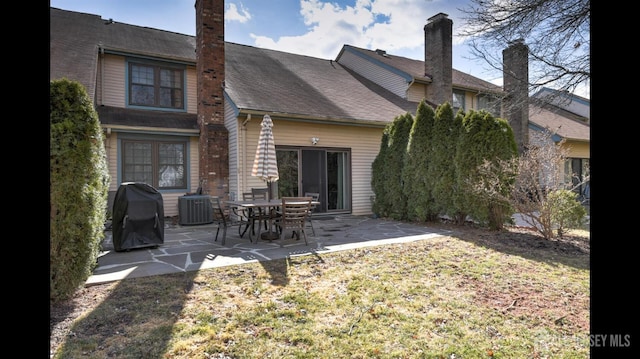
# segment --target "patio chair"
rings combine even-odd
[[[260,208],[258,213],[254,213],[253,219],[258,222],[262,221],[263,226],[264,224],[264,229],[268,228],[269,213],[265,212],[269,209],[264,208]],[[251,190],[253,200],[268,200],[268,188],[252,188]],[[260,222],[258,228],[260,231]]]
[[[308,218],[308,222],[310,225],[312,229],[312,234],[315,238],[315,230],[313,226],[313,220],[312,222],[313,213],[314,213],[316,209],[316,205],[312,204],[311,206],[311,210]],[[320,194],[315,192],[306,192],[304,197],[311,197],[313,202],[314,201],[316,202],[320,200],[319,199]]]
[[[238,213],[242,216],[243,222],[239,231],[241,239],[251,226],[252,230],[251,235],[256,236],[256,221],[257,223],[257,235],[259,236],[263,224],[265,231],[268,227],[269,213],[266,212],[266,209],[261,208],[257,209],[246,209]],[[268,188],[252,188],[252,192],[244,192],[242,195],[244,201],[259,200],[266,200]]]
[[[241,239],[250,227],[252,223],[252,210],[245,208],[234,207],[233,210],[234,213],[240,222],[239,226],[239,230],[238,232]],[[247,201],[252,200],[253,196],[252,196],[251,192],[243,192],[242,195],[242,200]]]
[[[280,231],[281,240],[284,240],[286,231],[292,231],[292,237],[296,236],[299,241],[301,233],[307,246],[308,244],[305,231],[306,223],[308,219],[311,208],[312,197],[282,197],[281,214],[278,218],[275,224],[279,229]]]
[[[253,188],[252,187],[251,192],[254,197],[254,199],[262,199],[267,200],[268,198],[268,193],[269,189],[267,188]]]
[[[215,196],[211,196],[210,199],[213,215],[213,223],[217,224],[217,228],[215,240],[216,242],[221,228],[222,230],[222,238],[221,242],[224,246],[226,239],[227,228],[234,225],[239,225],[240,221],[236,218],[237,219],[232,218],[229,214],[230,210],[222,205],[219,197]]]

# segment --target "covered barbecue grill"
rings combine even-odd
[[[145,247],[156,247],[164,242],[164,219],[163,200],[161,194],[154,188],[146,183],[132,182],[127,182],[120,185],[114,198],[112,226],[114,250],[119,251]]]

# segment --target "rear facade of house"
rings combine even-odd
[[[371,165],[378,152],[384,127],[398,116],[413,113],[422,99],[433,106],[448,100],[463,110],[486,108],[499,115],[502,90],[492,84],[451,68],[451,22],[444,13],[432,17],[425,26],[425,62],[392,56],[381,50],[372,51],[345,45],[335,60],[321,59],[224,42],[224,1],[198,0],[196,6],[196,37],[115,22],[95,15],[50,8],[51,79],[68,78],[82,83],[93,100],[104,130],[112,195],[123,182],[145,182],[159,190],[163,198],[166,217],[179,215],[186,194],[200,192],[233,200],[255,187],[266,187],[266,183],[251,175],[262,117],[267,114],[272,118],[280,178],[275,184],[278,196],[302,195],[306,192],[320,192],[320,213],[371,214]]]

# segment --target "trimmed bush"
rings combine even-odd
[[[50,301],[54,302],[69,298],[74,292],[86,282],[96,265],[101,243],[104,238],[104,226],[106,218],[109,180],[103,137],[97,114],[83,86],[75,81],[63,79],[50,81]]]

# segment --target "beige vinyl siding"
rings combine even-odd
[[[171,217],[178,216],[179,212],[178,205],[178,198],[184,195],[184,193],[161,193],[163,198],[164,216],[167,217]]]
[[[410,101],[415,102],[419,102],[427,96],[427,85],[422,83],[414,83],[408,88],[407,93],[407,99]]]
[[[97,104],[116,107],[126,107],[126,62],[124,57],[114,55],[104,54],[104,66],[102,70],[98,69],[98,75]],[[197,113],[197,74],[194,66],[187,66],[186,77],[187,113]],[[104,79],[100,76],[103,72]]]
[[[121,108],[126,106],[126,102],[125,95],[126,91],[125,70],[126,66],[124,58],[125,57],[105,54],[104,59],[104,65],[103,69],[104,77],[102,80],[102,98],[98,102],[106,106],[121,107]]]
[[[119,184],[117,181],[117,133],[112,133],[110,134],[105,134],[104,141],[105,148],[108,173],[110,177],[110,182],[108,192],[108,198],[107,209],[108,213],[112,213],[113,199],[118,188]]]
[[[186,73],[186,86],[187,102],[186,100],[187,108],[187,112],[193,114],[197,113],[197,77],[196,68],[193,66],[188,66]]]
[[[228,131],[228,150],[229,162],[228,197],[231,201],[240,198],[238,195],[238,190],[241,186],[240,176],[238,170],[238,160],[240,149],[240,141],[241,139],[238,132],[238,121],[236,118],[236,114],[229,101],[225,99],[224,103],[225,125]]]
[[[113,132],[109,135],[105,135],[105,141],[104,139],[105,146],[106,156],[108,171],[110,179],[109,191],[116,191],[119,186],[117,174],[118,157],[117,156],[117,145],[118,137],[116,132]]]
[[[370,198],[373,194],[370,183],[371,177],[371,165],[379,149],[383,128],[374,127],[352,126],[298,122],[274,119],[273,131],[276,147],[284,145],[293,146],[324,148],[347,148],[351,150],[352,215],[366,215],[371,214],[371,205]],[[239,168],[238,172],[241,177],[243,170],[246,177],[246,185],[240,187],[240,192],[249,191],[253,187],[266,187],[266,183],[255,177],[251,176],[251,172],[260,130],[260,124],[262,117],[253,116],[250,122],[246,126],[246,146],[244,162],[244,168]],[[311,145],[311,137],[321,138],[316,146]]]
[[[341,57],[339,63],[349,68],[402,98],[406,99],[408,84],[406,79],[384,68],[364,59],[361,57],[354,54],[350,51],[345,51]]]
[[[477,110],[478,105],[476,100],[475,102],[475,94],[467,91],[465,91],[465,105],[464,103],[465,108],[465,112],[469,112],[467,111],[472,109]]]
[[[573,141],[567,140],[564,145],[568,147],[569,157],[576,158],[590,158],[590,143],[584,142]]]
[[[575,158],[590,158],[590,142],[567,139],[563,145],[568,149],[568,157]],[[529,128],[529,142],[533,144],[539,144],[540,132]]]

